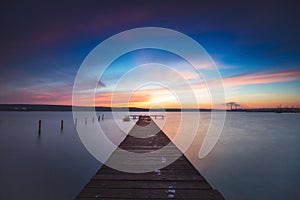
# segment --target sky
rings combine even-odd
[[[206,50],[218,68],[223,82],[225,94],[225,103],[234,102],[244,108],[262,108],[282,106],[290,106],[300,107],[300,14],[298,10],[297,1],[218,1],[167,1],[51,1],[47,2],[33,1],[20,2],[2,1],[0,8],[0,22],[1,26],[0,39],[0,104],[49,104],[72,105],[72,92],[76,74],[87,55],[100,43],[111,36],[130,29],[142,27],[161,27],[175,30],[183,33],[195,40]],[[99,80],[96,95],[95,104],[101,106],[168,107],[195,107],[187,93],[189,89],[194,92],[199,107],[208,108],[212,107],[209,92],[198,73],[205,69],[194,70],[185,60],[171,53],[153,49],[145,49],[128,53],[115,60]],[[127,76],[132,78],[121,86],[117,85],[122,78],[137,66],[153,62],[166,64],[173,69],[163,74],[156,70],[148,70]],[[137,82],[141,79],[151,79],[155,79],[157,84],[160,80],[168,80],[172,88],[167,88],[159,84],[141,85],[132,90]],[[192,88],[188,87],[172,73],[179,73],[184,80],[188,80]],[[205,82],[214,82],[213,78]],[[183,99],[180,102],[178,96]]]

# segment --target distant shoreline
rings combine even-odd
[[[117,108],[98,106],[94,107],[90,107],[76,106],[77,109],[81,111],[93,111],[95,110],[99,112],[99,111],[106,112],[116,111],[121,112],[127,111],[134,112],[146,112],[150,111],[159,112],[198,112],[225,111],[223,110],[213,109],[206,109],[202,108],[198,109],[192,108],[185,108],[181,109],[177,108],[155,109],[140,108],[132,107],[117,107]],[[0,111],[18,111],[22,112],[27,111],[72,111],[72,106],[70,105],[54,105],[32,104],[0,104]],[[240,109],[226,110],[228,112],[263,112],[286,113],[300,113],[300,108],[257,108],[253,109]]]
[[[32,104],[0,104],[0,111],[72,111],[72,106],[70,105],[52,105]],[[210,109],[188,109],[168,108],[164,110],[162,109],[149,109],[145,108],[127,107],[113,107],[115,108],[110,107],[96,106],[94,109],[94,107],[74,106],[78,109],[76,110],[85,111],[95,111],[93,110],[100,111],[105,111],[109,112],[114,111],[122,111],[141,112],[155,111],[160,112],[164,111],[171,112],[177,112],[184,111],[188,112],[205,111],[209,112],[212,110]]]

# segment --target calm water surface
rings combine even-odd
[[[218,189],[226,198],[235,200],[244,199],[300,199],[300,152],[300,114],[251,113],[227,113],[225,126],[217,144],[211,153],[203,159],[198,159],[198,154],[201,143],[201,137],[207,130],[210,117],[210,113],[201,113],[201,121],[199,125],[198,136],[186,154],[195,166],[214,188]],[[73,199],[97,171],[102,164],[92,157],[82,144],[75,130],[71,112],[0,112],[0,157],[1,161],[0,172],[0,199]],[[180,113],[168,113],[167,121],[162,129],[172,138],[176,132],[177,125],[180,118]],[[118,128],[114,126],[111,113],[105,113],[105,119],[101,123],[113,133],[120,132]],[[39,119],[42,119],[42,132],[39,137],[37,128]],[[111,137],[117,144],[122,138],[112,135]],[[64,120],[64,130],[60,132],[60,120]],[[131,122],[125,125],[127,131],[135,122]],[[162,119],[156,119],[157,124],[163,124]],[[87,127],[93,122],[89,118]],[[191,118],[196,113],[190,113]],[[122,120],[121,114],[118,120]],[[84,123],[82,120],[77,123]]]

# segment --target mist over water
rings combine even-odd
[[[300,199],[300,193],[298,189],[300,185],[300,122],[300,114],[253,113],[227,113],[226,123],[218,143],[210,154],[203,159],[197,158],[203,136],[207,130],[210,118],[210,113],[201,113],[198,133],[191,147],[186,154],[194,165],[213,187],[219,190],[226,199]],[[73,199],[97,171],[102,164],[91,156],[81,142],[75,128],[71,112],[0,112],[0,157],[1,161],[0,174],[0,199]],[[102,126],[105,131],[109,133],[109,138],[117,145],[126,136],[126,132],[134,125],[134,121],[123,123],[122,118],[127,113],[120,113],[116,115],[118,123],[123,127],[118,127],[114,122],[112,114],[107,112],[97,114],[104,115],[104,120],[99,122]],[[180,121],[180,113],[164,113],[168,116],[164,119],[157,118],[155,121],[170,138],[174,137]],[[41,118],[42,122],[42,133],[38,135],[38,122]],[[64,130],[60,131],[60,120],[64,120]],[[93,126],[92,119],[87,119],[87,126]],[[188,113],[188,116],[193,117],[196,113]],[[82,118],[78,123],[85,123]],[[95,118],[94,123],[98,122]]]

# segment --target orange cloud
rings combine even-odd
[[[151,99],[151,95],[146,93],[143,91],[139,91],[134,93],[128,92],[108,92],[100,93],[96,94],[95,100],[95,104],[97,105],[106,106],[111,107],[109,106],[118,107],[149,107],[149,100]]]
[[[1,97],[0,103],[4,103],[9,102],[9,103],[32,104],[46,104],[67,105],[71,105],[71,92],[67,91],[66,90],[63,94],[59,91],[46,90],[40,89],[37,89],[33,90],[21,90],[8,93]]]
[[[222,78],[223,81],[225,86],[241,85],[258,84],[262,84],[280,82],[286,82],[296,80],[300,80],[300,70],[292,70],[288,71],[285,71],[269,73],[249,73],[231,76]]]
[[[158,105],[165,108],[177,107],[196,107],[191,104],[190,100],[187,95],[185,96],[185,91],[191,89],[191,88],[177,84],[173,91],[174,93],[185,97],[184,102],[177,102],[176,96],[175,96],[166,88],[151,88],[147,87],[134,92],[130,91],[110,91],[97,93],[95,99],[95,105],[99,106],[126,107],[139,107],[148,108],[154,105]],[[290,70],[288,71],[265,73],[260,72],[242,74],[223,78],[224,85],[227,87],[240,85],[259,84],[290,81],[295,80],[300,80],[300,70]],[[265,93],[255,94],[241,95],[237,92],[237,96],[229,99],[245,106],[246,105],[250,107],[273,107],[282,102],[282,103],[291,105],[296,104],[295,97],[285,96],[285,98],[281,98],[278,94]],[[198,107],[205,108],[211,108],[211,101],[207,86],[201,82],[195,82],[190,85],[198,99]],[[90,100],[90,96],[84,96],[84,93],[81,100]],[[194,75],[191,73],[187,73],[183,76],[189,76]],[[220,79],[216,79],[214,80],[207,80],[210,81],[220,81]]]

